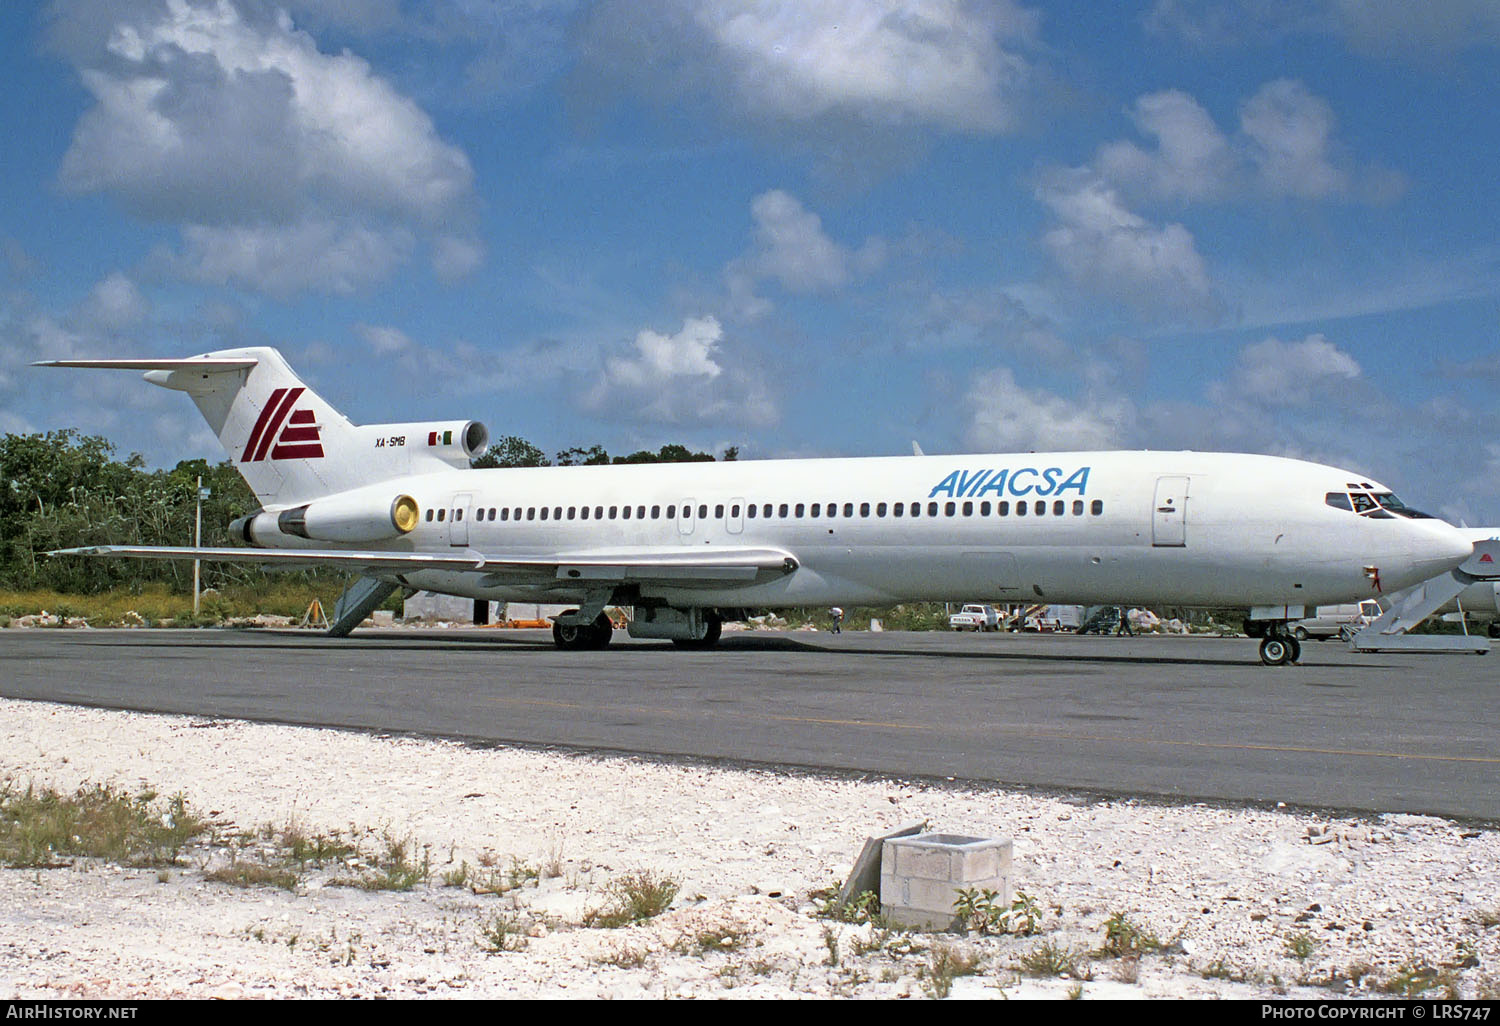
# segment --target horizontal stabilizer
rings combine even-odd
[[[89,368],[150,371],[171,371],[186,370],[207,373],[227,372],[248,369],[257,365],[258,360],[252,357],[233,358],[170,358],[148,359],[84,359],[39,361],[31,365],[42,367]]]

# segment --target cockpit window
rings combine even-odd
[[[1433,519],[1431,515],[1408,506],[1391,492],[1375,492],[1369,485],[1350,485],[1350,492],[1329,492],[1325,494],[1325,503],[1330,507],[1353,512],[1372,519],[1391,519],[1397,516],[1412,519]]]
[[[1375,493],[1374,498],[1383,508],[1402,516],[1413,519],[1434,519],[1431,515],[1413,508],[1406,505],[1393,493],[1386,492],[1384,493]]]

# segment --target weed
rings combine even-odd
[[[878,920],[880,916],[880,904],[878,896],[875,892],[866,890],[856,895],[849,902],[839,905],[836,900],[836,895],[830,892],[821,896],[822,900],[817,914],[821,917],[854,924],[861,924]]]
[[[270,886],[289,891],[295,891],[300,881],[298,875],[288,868],[272,866],[256,862],[241,862],[236,859],[230,865],[204,873],[204,880],[240,887]]]
[[[43,867],[56,865],[59,857],[96,857],[134,866],[160,866],[174,864],[188,841],[207,831],[207,824],[191,811],[180,794],[171,798],[161,812],[151,806],[157,795],[149,791],[132,798],[105,786],[80,787],[72,796],[30,786],[21,792],[7,782],[0,786],[0,862],[15,867]]]
[[[1428,991],[1443,988],[1451,991],[1456,989],[1456,980],[1451,973],[1444,972],[1427,965],[1408,962],[1399,967],[1393,976],[1377,986],[1380,991],[1410,999],[1419,998]]]
[[[841,958],[838,931],[830,926],[823,929],[823,940],[828,953],[827,962],[829,966],[836,967],[840,964]]]
[[[693,955],[701,957],[714,952],[732,952],[741,947],[747,936],[745,932],[734,927],[722,927],[702,931],[692,937],[683,937],[672,945],[672,950],[680,954]]]
[[[515,920],[505,915],[496,913],[481,925],[480,944],[483,949],[492,954],[524,950],[530,942]]]
[[[1311,956],[1320,943],[1306,932],[1300,932],[1287,939],[1284,953],[1289,957],[1299,961],[1305,961]]]
[[[949,996],[953,982],[957,977],[973,975],[979,972],[982,960],[977,953],[945,944],[938,944],[930,952],[925,974],[925,986],[934,997],[941,999]]]
[[[1062,976],[1077,977],[1081,975],[1083,952],[1064,943],[1044,939],[1018,958],[1018,962],[1023,971],[1035,976]]]
[[[385,851],[378,859],[372,871],[356,878],[340,878],[332,881],[333,885],[355,887],[369,891],[407,891],[430,880],[430,854],[424,849],[421,860],[415,861],[408,854],[410,841],[399,840],[388,833],[385,838]]]
[[[590,911],[585,914],[583,924],[588,927],[612,929],[647,920],[665,912],[678,893],[679,885],[669,877],[648,870],[630,874],[611,882],[608,889],[612,900],[604,909]]]
[[[599,956],[594,960],[596,964],[612,965],[618,968],[634,969],[644,966],[648,960],[648,951],[644,948],[640,948],[627,944],[620,944],[612,948],[608,953]]]
[[[1008,907],[997,903],[999,892],[986,888],[968,888],[960,890],[954,904],[954,914],[966,928],[983,934],[992,935],[1011,933],[1021,936],[1031,936],[1039,931],[1042,912],[1035,899],[1019,890]]]
[[[1145,954],[1157,951],[1162,947],[1161,942],[1154,934],[1132,922],[1124,912],[1117,912],[1105,922],[1105,941],[1099,953],[1105,957],[1122,957]]]

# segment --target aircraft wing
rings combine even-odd
[[[48,556],[96,556],[149,559],[198,559],[210,562],[236,562],[286,568],[332,567],[372,576],[436,570],[485,573],[487,587],[514,584],[577,584],[581,587],[637,583],[669,584],[681,587],[717,587],[755,584],[789,574],[799,568],[796,558],[780,549],[723,547],[708,552],[695,549],[642,549],[605,552],[493,555],[471,549],[452,552],[394,552],[334,550],[131,546],[95,546],[51,551]]]

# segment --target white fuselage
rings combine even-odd
[[[826,604],[882,604],[925,600],[1251,606],[1332,604],[1376,597],[1442,573],[1469,555],[1470,543],[1438,519],[1366,518],[1326,504],[1324,494],[1362,483],[1351,472],[1282,457],[1186,452],[1094,452],[763,461],[450,471],[396,479],[344,493],[378,502],[409,493],[421,507],[421,521],[408,535],[381,545],[344,546],[400,552],[467,552],[494,555],[626,553],[636,549],[753,547],[785,550],[799,565],[794,573],[753,585],[679,588],[660,582],[640,588],[642,597],[678,606],[764,608]],[[479,571],[420,570],[389,577],[411,587],[488,599],[580,601],[584,593],[564,583],[514,586]],[[261,545],[328,549],[327,542],[256,538]]]

